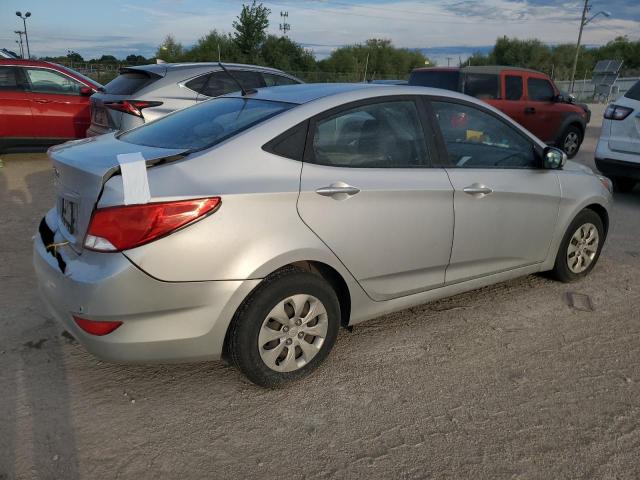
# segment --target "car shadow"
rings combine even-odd
[[[24,161],[4,156],[0,173],[0,202],[2,206],[0,238],[0,277],[2,281],[0,292],[0,304],[3,314],[0,318],[0,385],[0,480],[20,478],[27,474],[36,478],[54,478],[75,479],[79,477],[75,436],[72,423],[70,390],[65,368],[63,345],[65,340],[60,337],[60,329],[49,315],[41,313],[45,311],[39,300],[31,263],[23,261],[31,256],[31,238],[43,213],[42,205],[50,202],[51,174],[47,168],[22,177],[29,160]]]

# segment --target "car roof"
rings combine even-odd
[[[58,67],[58,65],[51,62],[40,60],[18,59],[10,59],[0,58],[0,64],[5,65],[11,65],[34,66],[45,66],[49,67],[54,66]]]
[[[487,65],[485,66],[475,66],[453,67],[422,67],[414,69],[413,72],[434,71],[443,71],[472,73],[499,74],[505,70],[512,71],[518,71],[534,73],[544,73],[539,71],[527,68],[511,66],[493,65]]]
[[[264,88],[259,89],[245,97],[239,92],[233,92],[222,97],[243,98],[291,103],[300,105],[324,98],[333,97],[342,97],[341,100],[349,101],[349,96],[355,100],[381,96],[402,95],[429,95],[462,99],[485,106],[486,104],[472,97],[454,91],[420,86],[390,85],[366,83],[308,83]]]
[[[220,68],[219,63],[217,62],[194,62],[190,63],[163,63],[123,67],[123,71],[140,70],[149,72],[160,76],[164,76],[171,72],[195,70],[203,68]],[[286,72],[272,68],[249,64],[229,63],[223,62],[224,67],[232,69],[244,69],[279,74],[281,75]]]

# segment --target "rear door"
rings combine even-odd
[[[503,71],[500,76],[501,90],[501,95],[499,100],[492,102],[493,105],[514,120],[526,128],[524,111],[526,106],[524,96],[524,79],[522,73],[518,71]]]
[[[30,101],[25,90],[26,82],[24,78],[22,69],[17,66],[0,66],[0,142],[5,138],[28,138],[34,136]]]
[[[446,283],[454,283],[542,262],[546,257],[556,224],[560,199],[560,189],[558,177],[554,171],[542,169],[540,157],[534,153],[534,142],[497,115],[476,105],[445,99],[433,100],[434,121],[440,128],[443,153],[442,164],[447,166],[447,172],[454,188],[455,230],[450,262],[446,274]]]
[[[542,140],[546,142],[554,142],[560,134],[560,130],[564,117],[564,112],[558,108],[555,99],[558,93],[546,75],[531,72],[527,72],[526,77],[526,92],[527,98],[524,113],[524,126],[535,135]]]
[[[326,244],[353,274],[370,297],[376,300],[385,300],[441,286],[449,259],[453,230],[453,203],[452,188],[444,169],[430,167],[430,151],[425,140],[433,138],[422,119],[422,107],[415,97],[385,97],[352,104],[326,113],[311,121],[306,144],[298,208],[301,218]]]
[[[80,95],[80,88],[85,85],[75,79],[56,70],[36,67],[23,67],[29,86],[28,96],[32,106],[34,137],[66,139],[85,137],[90,121],[89,97]]]

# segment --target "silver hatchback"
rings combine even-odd
[[[34,242],[34,263],[44,300],[57,319],[94,355],[116,362],[185,361],[228,358],[256,384],[273,387],[303,376],[319,365],[333,347],[339,329],[387,313],[523,275],[550,270],[561,281],[579,280],[595,267],[609,226],[610,181],[567,159],[561,151],[544,144],[500,112],[478,100],[454,92],[418,87],[353,84],[309,84],[269,88],[245,95],[238,93],[203,102],[127,132],[73,142],[50,149],[56,181],[57,205],[43,218]]]
[[[122,68],[118,77],[107,84],[102,91],[90,96],[91,123],[86,136],[94,136],[121,130],[127,130],[163,116],[171,112],[190,106],[195,103],[238,90],[238,82],[246,89],[250,89],[302,83],[302,81],[280,70],[252,65],[234,64],[223,64],[226,71],[217,63],[166,63]]]

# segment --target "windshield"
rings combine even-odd
[[[119,139],[126,142],[141,145],[172,149],[179,149],[198,150],[210,147],[245,130],[294,106],[294,104],[234,97],[213,99],[179,111],[148,124],[120,135]]]
[[[77,76],[81,78],[92,85],[96,86],[99,89],[103,88],[103,85],[91,78],[75,70],[72,70],[62,65],[57,65],[60,67],[67,71],[68,71]]]

